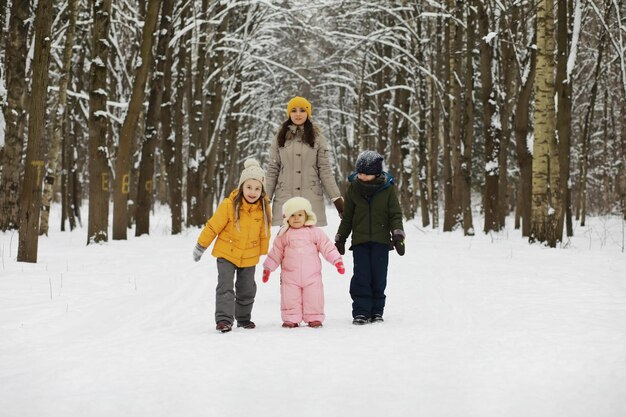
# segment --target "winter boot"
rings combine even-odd
[[[369,320],[363,315],[358,315],[354,317],[352,324],[357,325],[362,325],[367,324]]]
[[[383,316],[380,314],[375,314],[370,318],[370,322],[373,323],[380,323],[384,322]]]
[[[295,328],[299,326],[297,323],[289,322],[290,321],[285,321],[282,325],[283,328]]]
[[[317,321],[312,321],[308,323],[309,327],[314,328],[319,328],[323,326],[321,322],[316,320]]]
[[[216,330],[220,331],[220,332],[224,333],[228,332],[232,330],[232,325],[230,322],[226,321],[219,321],[216,326]]]
[[[245,329],[253,329],[256,327],[255,323],[249,320],[247,321],[241,321],[237,322],[237,327],[241,327]]]

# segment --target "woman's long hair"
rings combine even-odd
[[[265,188],[263,185],[263,190],[260,197],[254,204],[261,203],[263,212],[264,223],[264,227],[265,235],[269,237],[269,233],[271,222],[271,212],[269,200],[266,196]],[[233,208],[236,227],[238,231],[240,230],[239,221],[240,216],[239,214],[241,205],[244,198],[243,189],[243,183],[239,188],[234,200]]]
[[[315,144],[316,136],[316,130],[313,125],[311,121],[307,118],[303,125],[304,131],[302,141],[307,144],[313,148]],[[282,125],[279,131],[277,136],[278,142],[279,147],[284,147],[287,137],[287,133],[289,130],[289,126],[293,124],[289,118]]]

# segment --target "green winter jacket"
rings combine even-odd
[[[358,191],[354,183],[358,180],[355,172],[348,177],[350,184],[346,190],[343,216],[338,231],[339,238],[345,241],[352,232],[352,246],[367,242],[376,242],[384,244],[390,244],[392,230],[403,229],[401,208],[395,190],[393,177],[384,171],[385,180],[378,190],[373,194],[369,200]]]

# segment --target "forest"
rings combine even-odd
[[[313,106],[312,118],[332,146],[336,179],[342,190],[361,150],[374,149],[385,156],[386,168],[395,178],[405,218],[416,219],[424,226],[471,235],[501,231],[510,215],[529,242],[555,247],[573,234],[573,223],[584,226],[588,215],[614,215],[626,219],[626,9],[624,0],[313,0],[308,2],[256,0],[0,0],[0,231],[19,231],[18,261],[37,262],[38,236],[47,235],[49,228],[74,229],[87,222],[87,245],[149,234],[151,211],[157,203],[170,206],[172,235],[203,224],[225,194],[234,188],[245,158],[255,157],[265,166],[271,140],[285,117],[286,102],[295,95],[307,97]],[[61,225],[49,225],[50,204],[62,205]]]

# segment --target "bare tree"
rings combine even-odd
[[[27,262],[36,262],[38,253],[38,240],[44,160],[44,140],[48,78],[48,65],[51,43],[50,35],[53,16],[53,0],[39,0],[35,17],[35,49],[38,53],[34,55],[31,91],[31,100],[29,112],[28,141],[26,156],[24,182],[20,200],[20,223],[19,232],[18,261]]]
[[[580,217],[580,222],[581,226],[585,226],[586,222],[587,206],[587,188],[591,134],[595,111],[596,102],[602,67],[603,58],[607,36],[607,32],[604,28],[601,33],[597,48],[597,57],[593,74],[592,83],[589,95],[589,103],[584,116],[582,138],[581,136],[582,147],[580,159],[580,176],[578,198],[577,213],[576,217]],[[606,19],[611,11],[611,0],[606,0],[605,9]]]
[[[485,142],[485,162],[484,223],[484,232],[495,231],[499,230],[498,217],[500,199],[498,195],[500,146],[500,130],[494,122],[494,116],[497,112],[496,104],[497,102],[496,91],[494,86],[492,69],[494,57],[494,48],[491,44],[490,37],[490,15],[486,6],[487,0],[479,0],[477,5],[479,19],[480,43],[480,54],[481,82],[482,88],[481,93],[483,108],[483,119]]]
[[[172,62],[167,62],[167,46],[171,38],[172,26],[173,0],[163,0],[163,6],[160,20],[159,35],[156,51],[156,66],[152,82],[152,87],[150,93],[145,132],[142,146],[138,190],[136,216],[136,236],[149,233],[149,221],[154,191],[154,175],[155,153],[158,136],[159,121],[161,117],[161,110],[164,85],[164,76],[166,68],[170,66]]]
[[[173,78],[172,65],[166,65],[164,77],[164,84],[162,112],[162,142],[164,163],[166,167],[167,181],[169,192],[169,204],[171,212],[171,234],[179,234],[182,230],[182,220],[183,153],[182,154],[185,119],[184,110],[184,101],[186,96],[185,79],[185,68],[187,56],[187,48],[183,45],[189,38],[185,35],[180,39],[177,55],[176,79]],[[189,7],[184,5],[180,11],[180,30],[184,29],[189,11]],[[173,48],[168,48],[166,62],[173,62]],[[173,86],[177,87],[173,95]],[[165,3],[163,7],[165,15]]]
[[[83,104],[82,92],[86,91],[85,85],[89,80],[84,71],[87,49],[87,45],[91,43],[91,39],[85,34],[89,31],[83,27],[79,27],[80,53],[68,80],[73,85],[73,90],[82,93],[70,96],[68,108],[66,115],[67,120],[64,124],[65,130],[62,139],[62,178],[61,191],[62,197],[61,202],[62,206],[61,231],[65,231],[65,220],[69,223],[70,230],[74,229],[78,224],[82,224],[81,219],[81,206],[83,194],[83,185],[81,181],[86,164],[86,155],[88,151],[89,141],[84,139],[84,131],[88,130],[89,116],[88,111]],[[89,21],[90,10],[80,12],[80,20]]]
[[[465,47],[464,42],[464,12],[463,1],[456,0],[453,11],[454,17],[451,21],[453,25],[453,35],[450,58],[451,66],[451,103],[449,116],[450,130],[450,144],[452,179],[452,202],[451,207],[455,225],[462,224],[463,216],[463,197],[466,185],[462,165],[462,145],[464,133],[464,91],[466,87],[463,83],[463,51]],[[465,224],[463,227],[465,233]]]
[[[203,188],[202,184],[203,162],[205,157],[204,152],[202,117],[204,113],[205,103],[203,88],[206,77],[206,58],[208,47],[207,37],[209,32],[208,25],[209,0],[202,0],[201,9],[199,16],[200,20],[197,24],[199,33],[194,41],[198,43],[198,48],[191,49],[189,54],[188,67],[189,88],[191,93],[188,105],[190,135],[188,155],[187,184],[187,225],[202,226],[206,220],[202,210]],[[196,50],[196,55],[192,52]]]
[[[567,226],[567,236],[573,236],[570,184],[570,160],[571,134],[572,80],[567,71],[567,65],[569,57],[570,38],[571,34],[568,9],[571,2],[563,1],[558,3],[557,14],[557,64],[556,68],[557,128],[557,133],[559,142],[560,172],[561,193],[563,197],[564,205],[563,216],[557,220],[557,236],[563,236],[564,219]]]
[[[68,10],[68,24],[64,49],[63,56],[61,75],[59,83],[59,94],[58,105],[56,115],[53,119],[53,135],[49,151],[47,157],[47,166],[42,199],[42,208],[40,224],[40,234],[48,236],[50,205],[53,193],[53,187],[58,174],[58,164],[61,150],[62,136],[65,129],[67,94],[71,64],[75,28],[78,8],[79,0],[70,0]]]
[[[537,14],[537,43],[538,51],[535,90],[535,102],[536,110],[534,115],[535,135],[533,150],[533,170],[531,234],[530,241],[546,242],[550,247],[554,247],[563,238],[557,234],[557,222],[560,217],[562,209],[558,147],[556,143],[555,129],[554,78],[554,23],[553,2],[549,0],[543,0],[538,3]]]
[[[419,202],[421,210],[422,226],[425,227],[430,224],[430,206],[433,195],[428,188],[428,168],[429,164],[427,123],[428,119],[427,110],[427,76],[421,72],[418,75],[418,115],[419,125],[417,130],[418,140],[418,160],[416,173],[417,183],[415,187],[415,191],[419,190]],[[417,2],[415,11],[416,17],[416,33],[420,38],[415,41],[416,55],[418,62],[425,62],[425,45],[421,42],[421,38],[423,36],[421,15],[423,10],[421,3]]]
[[[461,162],[460,166],[463,184],[461,196],[461,203],[464,233],[467,236],[474,235],[472,208],[471,199],[472,172],[472,153],[474,138],[474,103],[473,99],[474,83],[474,62],[473,57],[475,42],[475,34],[474,30],[475,21],[473,0],[467,1],[466,22],[466,59],[465,82],[464,113],[464,123],[462,143]]]
[[[109,123],[109,115],[107,111],[107,64],[110,44],[107,39],[110,26],[111,0],[93,2],[93,31],[92,60],[90,72],[89,101],[89,194],[89,215],[87,244],[108,241],[108,224],[110,185],[108,166],[109,156],[106,140]]]
[[[429,146],[428,185],[431,206],[430,211],[433,218],[432,225],[433,229],[439,227],[439,184],[438,177],[439,146],[441,134],[441,116],[443,104],[442,94],[440,94],[435,81],[432,77],[430,80],[430,88],[432,100],[434,101],[431,116]],[[436,53],[432,68],[436,78],[440,78],[442,74],[444,65],[444,53]],[[442,18],[440,14],[436,21],[435,33],[433,35],[435,39],[435,51],[441,51],[442,39]]]
[[[28,92],[28,86],[26,80],[26,59],[28,47],[28,36],[30,24],[30,0],[12,1],[6,52],[6,82],[8,87],[6,107],[4,105],[5,129],[5,144],[2,154],[2,176],[0,186],[0,230],[19,229],[19,222],[20,175],[22,171],[23,133],[26,119],[25,105]]]
[[[499,159],[498,206],[498,218],[497,223],[502,229],[506,224],[506,218],[511,210],[511,194],[508,171],[512,132],[512,117],[515,106],[515,95],[518,88],[516,73],[516,57],[515,46],[516,38],[520,25],[520,4],[514,0],[507,10],[502,10],[506,15],[500,17],[500,33],[498,41],[501,52],[498,56],[499,66],[498,65],[500,83],[497,87],[497,94],[499,103],[501,135]]]
[[[455,206],[453,195],[452,161],[451,158],[452,146],[451,142],[450,115],[452,111],[450,98],[452,86],[452,57],[451,20],[449,16],[443,21],[444,27],[444,36],[443,47],[445,52],[443,60],[444,64],[443,70],[443,74],[445,85],[443,93],[444,98],[443,103],[443,144],[442,148],[443,154],[443,170],[442,174],[443,178],[444,218],[443,231],[452,231],[456,223]],[[448,10],[451,9],[453,0],[447,0]]]
[[[148,78],[149,71],[153,61],[152,50],[154,35],[157,23],[161,0],[149,0],[142,35],[140,59],[141,63],[136,72],[131,96],[126,116],[120,134],[118,152],[115,167],[115,174],[113,196],[114,196],[113,231],[113,240],[125,240],[127,236],[128,216],[128,197],[130,189],[131,148],[143,102],[145,86]]]

